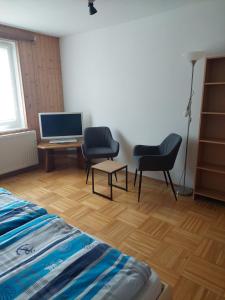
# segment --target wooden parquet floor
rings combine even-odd
[[[126,253],[146,262],[152,266],[158,273],[162,280],[173,286],[174,300],[225,300],[225,204],[217,202],[194,201],[190,198],[180,198],[176,203],[170,190],[165,183],[145,178],[143,182],[143,191],[140,204],[137,200],[137,191],[133,186],[133,176],[129,174],[129,192],[114,188],[114,202],[91,193],[91,180],[86,186],[84,171],[77,169],[73,166],[67,166],[50,173],[46,173],[41,170],[37,170],[0,180],[0,186],[7,188],[18,196],[43,206],[51,213],[55,213],[61,216],[69,223],[101,239],[118,248]],[[102,192],[107,192],[107,179],[102,175],[96,174],[96,189]],[[119,183],[123,184],[123,173],[119,177]]]

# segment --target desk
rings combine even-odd
[[[83,168],[84,164],[84,162],[81,149],[81,145],[83,142],[81,139],[80,141],[69,143],[65,143],[61,144],[45,142],[40,142],[37,147],[39,151],[41,151],[43,153],[44,157],[44,167],[46,172],[49,172],[55,169],[55,159],[54,154],[55,150],[65,150],[73,148],[77,150],[77,156],[78,164],[79,168]]]

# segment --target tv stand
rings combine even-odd
[[[78,140],[74,138],[72,139],[62,139],[50,140],[49,143],[52,144],[58,144],[73,143],[77,143],[78,141]]]
[[[55,156],[54,154],[55,150],[60,150],[75,149],[77,153],[77,157],[78,167],[80,168],[84,168],[84,160],[82,155],[81,146],[82,142],[84,141],[80,140],[76,142],[52,143],[48,142],[40,142],[38,145],[38,149],[43,156],[44,168],[46,172],[54,171],[55,167]]]

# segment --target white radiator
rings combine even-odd
[[[36,131],[28,131],[26,132],[18,133],[2,135],[0,137],[0,175],[4,174],[38,164],[38,157],[37,148]]]

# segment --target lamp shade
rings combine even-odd
[[[204,57],[204,52],[202,51],[192,51],[194,52],[189,52],[184,56],[186,56],[188,61],[193,62],[193,61],[195,62]]]

